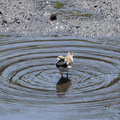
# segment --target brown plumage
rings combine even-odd
[[[65,57],[65,62],[68,64],[66,65],[71,65],[71,64],[73,61],[73,51],[72,53],[68,52],[68,53]]]

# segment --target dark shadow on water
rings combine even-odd
[[[56,85],[56,89],[57,95],[61,97],[61,96],[65,95],[66,92],[72,83],[71,82],[71,81],[68,76],[64,77],[66,76],[61,76],[61,77],[57,83]]]

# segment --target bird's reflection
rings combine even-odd
[[[61,77],[57,83],[56,86],[56,91],[58,96],[66,95],[65,94],[65,93],[68,89],[71,84],[71,80],[67,77],[69,76],[63,77],[65,76],[61,76]]]

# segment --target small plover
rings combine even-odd
[[[70,68],[72,68],[73,57],[73,53],[69,52],[68,52],[66,56],[58,56],[57,59],[58,60],[56,64],[56,66],[61,73],[62,76],[63,74],[63,72],[67,72],[67,76],[68,74],[68,72]]]

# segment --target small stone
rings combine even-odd
[[[0,10],[0,14],[4,14],[1,12]]]
[[[19,3],[20,4],[22,4],[21,0]]]
[[[98,7],[98,5],[95,5],[94,8]]]
[[[56,13],[52,13],[50,17],[50,20],[57,20],[57,18]]]
[[[30,18],[27,19],[30,20]]]
[[[80,28],[80,26],[76,26],[76,28]]]
[[[17,18],[15,18],[14,21],[15,22],[18,24],[20,24],[20,20]]]
[[[5,24],[3,23],[7,23],[7,21],[3,19],[2,23]]]

